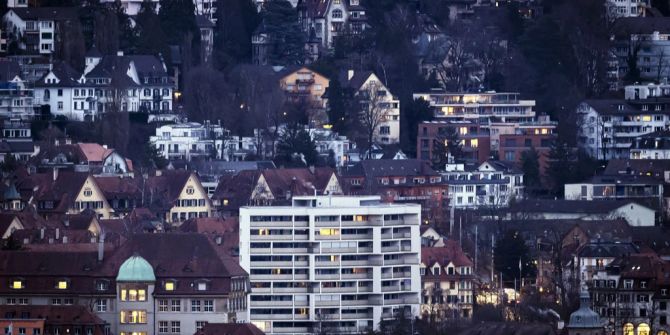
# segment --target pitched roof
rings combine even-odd
[[[81,153],[81,157],[85,159],[86,162],[93,163],[101,162],[105,160],[110,154],[114,152],[114,149],[109,149],[99,144],[95,143],[77,143],[76,145],[79,149]]]
[[[254,325],[249,323],[206,323],[205,326],[196,332],[196,335],[264,335],[264,332],[259,329]]]
[[[25,20],[34,20],[39,19],[43,20],[48,19],[58,20],[77,19],[77,12],[76,8],[72,7],[26,7],[24,8],[11,8],[10,10],[17,14],[16,15]]]
[[[565,200],[559,199],[555,200],[551,199],[530,199],[515,203],[510,209],[511,212],[546,213],[569,213],[592,214],[605,214],[613,211],[631,203],[636,203],[635,201],[629,200]]]
[[[0,314],[7,319],[6,315],[11,315],[19,321],[22,319],[44,319],[47,325],[89,325],[102,326],[106,322],[95,314],[84,305],[55,306],[51,305],[32,305],[28,306],[14,305],[2,305],[0,308]],[[102,329],[98,328],[93,334],[102,334]]]
[[[158,176],[154,175],[147,178],[145,186],[145,193],[149,195],[148,198],[153,200],[149,205],[149,208],[162,209],[171,208],[185,186],[186,183],[193,173],[192,171],[180,170],[163,170]]]
[[[98,176],[94,178],[96,183],[108,200],[117,198],[122,199],[134,199],[140,197],[141,192],[136,180],[131,178],[115,176]]]
[[[608,161],[607,165],[603,174],[606,175],[618,175],[622,174],[641,175],[646,175],[658,178],[662,180],[665,178],[665,171],[670,171],[670,160],[639,159],[613,159]]]
[[[472,266],[473,264],[471,260],[467,257],[460,246],[457,241],[451,240],[445,240],[445,247],[421,247],[421,262],[428,267],[432,267],[435,263],[439,263],[443,267],[451,263],[458,267],[463,266]]]
[[[5,233],[8,229],[10,225],[14,220],[16,217],[16,215],[11,213],[0,213],[0,235]]]
[[[75,87],[81,85],[78,81],[82,74],[78,72],[68,64],[66,62],[58,61],[53,64],[51,72],[58,78],[59,82],[55,83],[46,82],[46,78],[51,73],[47,73],[34,84],[38,87]]]
[[[662,34],[670,33],[670,18],[666,17],[626,17],[622,18],[618,18],[615,22],[613,32],[614,30],[615,35],[621,38],[628,38],[632,34],[650,34],[656,31],[660,32]]]
[[[378,159],[380,160],[363,160],[351,168],[343,171],[342,175],[349,177],[366,177],[371,178],[389,176],[404,176],[408,177],[417,176],[440,176],[440,174],[431,168],[428,162],[416,159],[398,160]]]
[[[226,219],[222,218],[215,218],[193,218],[186,221],[179,227],[179,230],[183,232],[189,232],[205,234],[222,234],[239,231],[239,222],[237,217],[231,217]]]
[[[89,176],[87,173],[78,172],[60,171],[55,181],[51,180],[43,180],[35,195],[35,199],[39,201],[54,201],[56,206],[52,211],[60,212],[64,212],[70,207]]]

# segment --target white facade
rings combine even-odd
[[[651,8],[650,1],[648,0],[608,0],[605,5],[607,8],[608,14],[611,18],[632,17],[642,17],[646,16],[647,9]]]
[[[218,125],[208,123],[202,124],[195,122],[185,122],[187,123],[170,124],[156,128],[156,135],[150,137],[150,143],[159,150],[164,157],[169,159],[174,158],[181,158],[189,160],[195,157],[207,157],[211,155],[216,151],[216,158],[221,158],[221,147],[223,143],[223,137],[224,131],[222,127]]]
[[[317,151],[321,156],[328,157],[332,151],[334,155],[336,164],[339,167],[345,166],[348,162],[347,157],[350,150],[356,147],[355,142],[350,141],[346,136],[341,136],[331,130],[325,129],[318,129],[310,128],[308,130],[313,141],[314,141]]]
[[[670,75],[669,57],[670,53],[670,34],[666,31],[662,32],[656,31],[640,34],[632,33],[624,39],[616,41],[616,45],[614,52],[618,60],[619,72],[619,77],[623,78],[629,70],[627,60],[633,48],[637,49],[637,64],[640,79],[644,81],[662,82],[667,80]]]
[[[421,209],[419,205],[397,205],[381,204],[379,196],[346,197],[326,196],[293,197],[293,206],[279,207],[240,207],[240,264],[250,275],[251,286],[250,303],[250,321],[267,334],[303,334],[324,331],[359,333],[371,328],[377,329],[382,319],[393,319],[401,311],[412,317],[418,315],[421,286],[419,270],[421,248],[419,227]]]
[[[213,19],[213,16],[216,10],[216,0],[193,0],[195,8],[195,14],[208,15],[210,19]],[[120,0],[121,5],[123,8],[125,13],[130,16],[136,16],[140,11],[143,0]],[[160,0],[149,0],[152,1],[157,11],[161,9],[159,5]],[[117,0],[101,0],[102,3],[109,2],[113,2]],[[20,1],[22,0],[15,0]]]
[[[56,21],[52,18],[48,17],[36,19],[25,19],[19,16],[15,11],[10,9],[3,18],[4,24],[8,32],[11,32],[11,40],[17,40],[20,49],[25,50],[30,54],[37,54],[48,55],[55,51],[55,33]]]
[[[647,105],[639,101],[634,107],[623,100],[607,102],[608,106],[598,110],[588,101],[581,103],[577,108],[577,113],[579,117],[578,125],[578,145],[594,158],[600,159],[629,158],[630,150],[635,138],[666,129],[670,124],[670,118],[660,105],[651,103]]]
[[[645,99],[655,97],[665,97],[670,96],[670,84],[662,84],[648,83],[646,84],[642,84],[628,85],[624,87],[625,97],[626,100],[632,100]]]
[[[524,193],[523,174],[519,171],[511,171],[496,165],[491,162],[484,162],[475,169],[467,170],[463,164],[447,164],[445,173],[443,171],[443,180],[449,184],[449,188],[450,206],[457,208],[502,207],[506,207],[512,199],[522,198]]]
[[[7,8],[13,8],[28,7],[28,0],[7,0]]]
[[[534,108],[536,104],[534,100],[519,100],[519,93],[498,93],[494,92],[478,93],[453,93],[438,91],[426,93],[414,93],[413,99],[422,99],[428,102],[433,109],[435,118],[441,118],[457,120],[465,120],[478,121],[485,124],[494,121],[505,123],[515,123],[530,122],[534,121],[536,114]]]
[[[18,76],[15,77],[7,81],[0,83],[0,116],[6,117],[12,119],[19,119],[26,120],[31,119],[34,115],[34,93],[33,88],[28,86],[28,83]]]
[[[377,102],[384,112],[384,116],[383,120],[375,131],[374,138],[374,142],[381,144],[394,144],[400,142],[400,101],[389,90],[375,74],[371,74],[360,87],[359,93],[368,93],[372,89],[377,89]],[[353,71],[349,71],[348,75],[350,80],[353,75]]]

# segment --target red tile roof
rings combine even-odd
[[[264,335],[264,332],[262,331],[254,325],[249,323],[207,323],[204,327],[196,332],[195,335]]]

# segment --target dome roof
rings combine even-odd
[[[593,329],[602,328],[603,324],[600,319],[600,316],[589,307],[590,303],[589,295],[587,291],[583,291],[580,295],[580,308],[576,311],[571,314],[568,326],[568,328]]]
[[[120,267],[116,280],[118,282],[154,282],[156,280],[152,266],[143,258],[136,254],[126,260]]]

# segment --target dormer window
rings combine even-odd
[[[164,289],[167,291],[174,291],[175,289],[175,282],[173,281],[166,281],[164,285]]]
[[[21,280],[15,279],[17,280],[14,280],[10,283],[10,287],[13,289],[21,289],[25,288],[24,284],[25,283]]]
[[[109,286],[109,282],[104,280],[100,280],[96,282],[96,290],[100,291],[104,291],[108,290]]]
[[[441,268],[438,266],[436,266],[432,268],[432,271],[433,275],[440,275],[441,273]]]
[[[196,287],[198,291],[206,291],[208,288],[208,284],[205,282],[198,282]]]
[[[69,285],[69,282],[66,280],[58,280],[56,288],[60,290],[64,290],[68,289]]]

